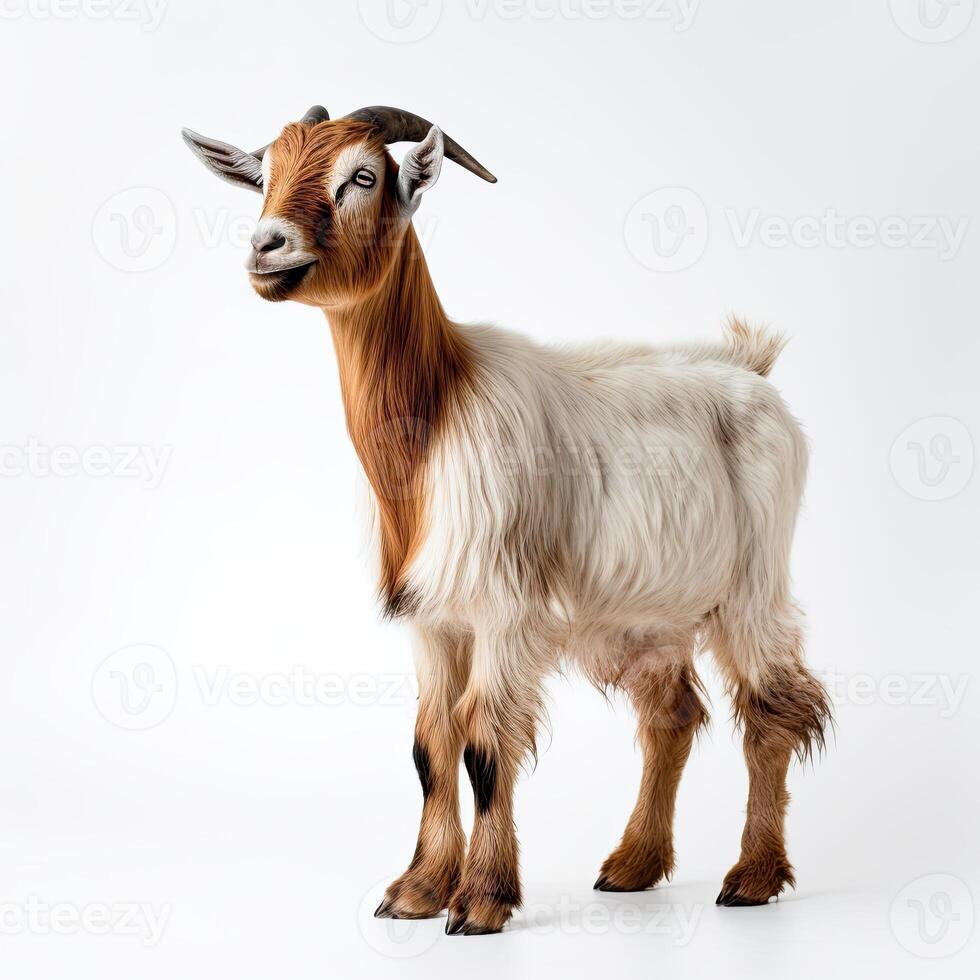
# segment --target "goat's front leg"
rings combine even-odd
[[[514,787],[522,760],[534,750],[536,720],[541,710],[539,661],[526,637],[517,632],[501,635],[477,635],[470,681],[457,709],[465,739],[464,762],[474,793],[474,825],[460,881],[451,899],[446,930],[449,935],[478,935],[499,932],[521,902],[517,841],[513,818]]]
[[[416,639],[416,666],[419,684],[419,703],[413,757],[422,788],[423,810],[415,854],[407,871],[392,883],[375,913],[379,917],[404,918],[432,918],[446,908],[459,879],[466,844],[459,813],[459,763],[462,750],[462,732],[453,708],[461,696],[468,676],[471,640],[446,631],[418,629]]]

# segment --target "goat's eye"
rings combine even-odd
[[[376,178],[374,173],[366,169],[360,169],[355,173],[353,180],[358,186],[369,188],[375,186]]]

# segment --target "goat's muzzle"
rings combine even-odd
[[[285,299],[295,289],[317,261],[317,255],[306,247],[301,231],[290,222],[276,218],[262,218],[251,240],[252,248],[245,264],[253,286],[265,298],[274,300]]]

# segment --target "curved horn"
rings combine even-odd
[[[373,106],[363,108],[347,115],[344,119],[371,123],[383,136],[387,144],[406,141],[419,142],[425,138],[433,124],[414,113],[388,106]],[[471,155],[450,137],[444,134],[445,156],[490,183],[497,183],[497,178],[484,167]]]
[[[302,118],[301,123],[305,125],[315,125],[321,122],[329,121],[330,117],[328,112],[322,105],[313,105]]]

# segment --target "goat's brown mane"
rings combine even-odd
[[[462,390],[471,375],[470,351],[441,307],[414,229],[406,228],[397,193],[398,167],[387,153],[382,137],[367,122],[340,120],[315,125],[289,124],[275,143],[265,211],[301,226],[308,241],[329,254],[329,261],[319,263],[290,297],[324,306],[336,348],[348,429],[377,500],[380,537],[381,592],[388,614],[400,613],[412,605],[405,586],[406,571],[422,540],[425,517],[425,468],[433,443],[457,405]],[[327,193],[326,178],[344,149],[360,142],[386,157],[384,184],[374,211],[341,212]]]
[[[348,305],[327,310],[336,349],[348,430],[378,501],[381,544],[381,590],[388,614],[397,615],[412,604],[403,580],[408,567],[422,540],[425,517],[425,465],[434,441],[458,406],[461,393],[471,377],[471,358],[466,343],[445,314],[431,281],[421,247],[412,227],[401,241],[386,278],[370,295]]]

